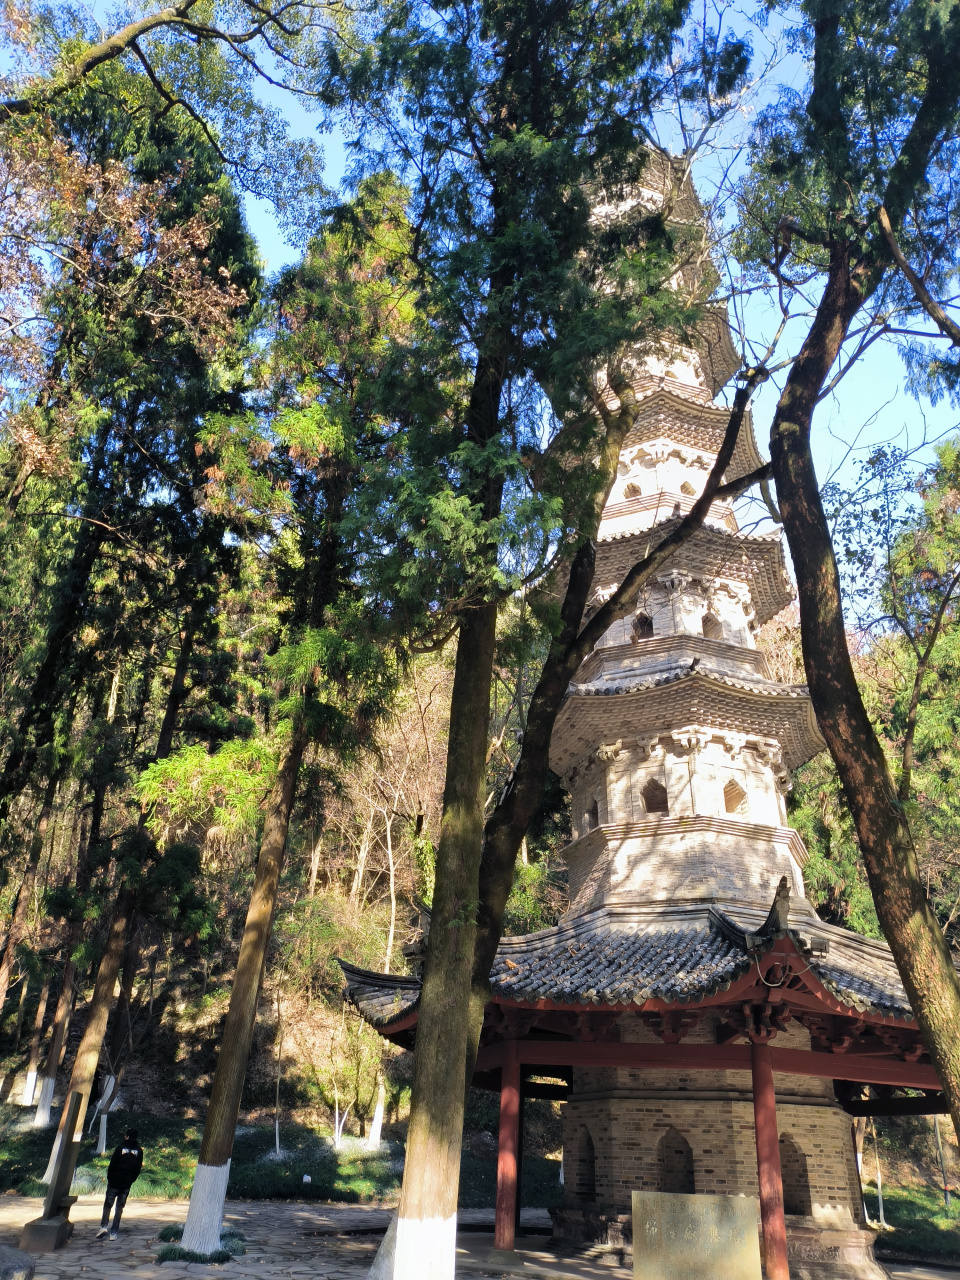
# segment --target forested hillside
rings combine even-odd
[[[425,973],[422,1018],[437,1046],[423,1079],[423,1130],[457,1159],[463,1060],[473,1067],[492,956],[502,933],[531,933],[564,913],[570,802],[547,765],[550,734],[570,679],[607,628],[635,611],[642,586],[720,501],[763,492],[762,521],[785,525],[802,599],[756,635],[776,681],[809,684],[830,750],[797,772],[788,808],[808,847],[807,892],[826,921],[890,940],[903,973],[924,939],[943,962],[926,973],[950,994],[960,942],[960,803],[955,782],[960,714],[960,437],[946,436],[920,456],[883,446],[869,452],[857,482],[818,489],[808,448],[793,473],[785,437],[804,400],[807,427],[856,316],[851,364],[877,336],[899,335],[915,393],[953,394],[957,369],[914,339],[921,322],[960,342],[928,290],[952,281],[956,91],[920,131],[908,123],[930,104],[916,76],[866,55],[840,77],[829,131],[816,127],[824,76],[813,82],[809,112],[769,93],[724,204],[699,201],[694,161],[753,106],[753,37],[713,29],[674,4],[552,7],[548,16],[468,3],[447,17],[373,5],[350,44],[347,17],[292,30],[254,14],[249,46],[270,30],[269,67],[346,137],[351,168],[337,191],[325,187],[318,149],[294,143],[250,86],[258,68],[213,26],[190,27],[197,68],[171,34],[127,33],[105,52],[66,15],[6,13],[5,37],[15,51],[0,135],[0,1102],[34,1113],[33,1152],[56,1150],[67,1090],[82,1093],[88,1129],[111,1108],[152,1118],[171,1150],[185,1122],[213,1187],[197,1239],[216,1246],[235,1133],[272,1147],[279,1168],[293,1131],[342,1138],[405,1138],[414,1068],[342,1004],[339,959],[390,973]],[[741,323],[721,450],[695,503],[590,612],[596,533],[637,408],[630,363],[715,347],[719,306]],[[812,313],[808,297],[842,262],[858,284],[801,395],[796,386],[819,330],[783,354]],[[752,395],[782,374],[771,462],[724,481]],[[247,194],[268,199],[298,248],[294,264],[269,274],[242,214]],[[467,1108],[466,1155],[488,1160],[493,1112],[476,1090]],[[911,69],[941,47],[923,22],[864,46],[907,49]],[[803,558],[814,519],[841,568],[833,596]],[[745,300],[764,291],[783,319],[769,344],[746,332]],[[912,951],[889,923],[896,893],[930,907]],[[557,1155],[556,1105],[532,1109],[530,1157]],[[844,161],[843,110],[884,157],[856,168]],[[399,1159],[351,1176],[349,1195],[397,1190]],[[840,706],[865,707],[854,759],[831,719],[830,680]],[[948,1061],[956,1024],[930,1015],[928,1043]],[[926,1135],[902,1126],[897,1157],[931,1159]],[[797,48],[824,36],[800,6]],[[187,1193],[197,1162],[190,1156],[166,1192]],[[925,263],[919,285],[893,232]],[[292,1160],[273,1193],[313,1167]],[[446,1017],[436,997],[446,981],[457,1016]],[[907,165],[897,147],[924,144]]]

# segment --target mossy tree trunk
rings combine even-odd
[[[253,1036],[266,957],[271,936],[280,879],[299,772],[308,737],[302,724],[295,727],[283,756],[267,804],[253,890],[250,899],[220,1049],[182,1243],[184,1248],[208,1255],[219,1248],[224,1202],[244,1080]]]
[[[771,456],[779,504],[797,578],[804,663],[812,701],[820,727],[836,765],[853,818],[878,917],[956,1123],[960,1132],[960,982],[944,935],[923,886],[911,829],[885,754],[863,702],[848,649],[839,573],[809,442],[816,403],[852,322],[864,301],[864,278],[852,265],[849,246],[840,242],[832,247],[829,278],[816,317],[778,403],[771,434]]]
[[[461,622],[452,695],[447,765],[430,932],[424,966],[404,1175],[396,1232],[394,1275],[397,1280],[439,1280],[453,1275],[469,1022],[471,959],[475,943],[479,869],[482,840],[487,745],[497,610],[495,603],[469,611]]]
[[[104,953],[99,966],[89,1008],[87,1021],[71,1074],[67,1095],[75,1091],[81,1095],[81,1104],[77,1122],[77,1132],[82,1131],[109,1017],[135,903],[135,894],[130,888],[124,888],[119,893],[111,922]],[[70,1141],[63,1132],[68,1112],[64,1109],[43,1180],[50,1181],[58,1153],[65,1140]]]

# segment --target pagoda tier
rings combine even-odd
[[[705,525],[674,552],[673,563],[675,570],[695,580],[721,582],[729,589],[737,590],[733,583],[745,587],[753,610],[751,621],[758,627],[785,608],[793,598],[793,590],[787,571],[779,532],[746,537],[718,522]],[[629,569],[645,555],[651,540],[648,534],[632,531],[618,534],[602,530],[597,549],[592,605],[598,604],[610,595]],[[677,527],[680,519],[671,517],[657,525],[658,538],[666,537]],[[680,503],[683,516],[694,500],[683,494]]]
[[[710,669],[696,657],[685,670],[644,672],[634,651],[619,660],[633,667],[633,673],[620,683],[604,680],[573,684],[556,723],[566,736],[551,749],[551,767],[563,778],[572,777],[573,769],[586,767],[591,751],[607,751],[612,739],[619,743],[661,741],[670,735],[684,756],[705,742],[687,744],[682,740],[691,736],[725,739],[731,753],[740,739],[754,738],[779,745],[779,751],[769,748],[767,765],[782,772],[781,763],[794,770],[824,748],[809,701],[796,687],[770,681],[733,676]],[[638,767],[645,776],[649,771],[638,762]]]

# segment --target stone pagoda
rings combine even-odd
[[[892,1090],[905,1085],[929,1091],[911,1110],[942,1111],[944,1102],[887,947],[820,921],[804,895],[805,844],[787,822],[785,800],[791,773],[823,748],[806,688],[776,683],[755,643],[756,629],[788,604],[792,595],[779,533],[743,533],[731,506],[717,501],[700,531],[676,551],[668,570],[647,586],[634,613],[611,627],[577,673],[556,723],[550,761],[572,797],[574,840],[565,848],[571,905],[558,925],[535,934],[502,940],[494,970],[474,1082],[501,1091],[496,1244],[502,1258],[513,1248],[524,1097],[560,1097],[563,1109],[563,1204],[553,1212],[555,1236],[629,1249],[631,1190],[759,1196],[766,1273],[770,1280],[871,1280],[882,1276],[865,1223],[850,1116],[870,1113],[864,1085],[886,1086],[885,1115],[897,1109]],[[593,609],[695,501],[716,458],[729,413],[712,399],[736,368],[725,323],[697,350],[680,350],[669,365],[638,360],[632,380],[640,404],[599,529]],[[347,997],[384,1036],[409,1047],[415,1042],[419,986],[417,978],[373,974],[345,964]],[[762,464],[748,416],[726,479],[741,477]]]

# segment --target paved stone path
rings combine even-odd
[[[36,1280],[186,1280],[201,1276],[261,1280],[363,1280],[392,1212],[388,1208],[281,1202],[229,1202],[225,1220],[245,1237],[247,1254],[220,1266],[155,1262],[158,1231],[166,1224],[184,1222],[186,1202],[128,1201],[118,1241],[95,1240],[103,1199],[98,1196],[82,1196],[72,1210],[75,1233],[65,1249],[38,1258]],[[544,1248],[544,1236],[521,1235],[517,1242],[523,1262],[522,1274],[533,1280],[629,1280],[633,1271],[598,1260],[561,1258]],[[485,1259],[492,1245],[492,1233],[462,1230],[479,1224],[492,1225],[492,1211],[461,1211],[458,1244],[458,1273],[482,1280],[504,1275],[503,1267],[487,1266]],[[42,1201],[13,1195],[0,1196],[0,1243],[17,1245],[22,1224],[39,1213]],[[892,1280],[960,1280],[960,1271],[887,1264]],[[547,1211],[524,1211],[522,1223],[528,1230],[549,1224]]]

